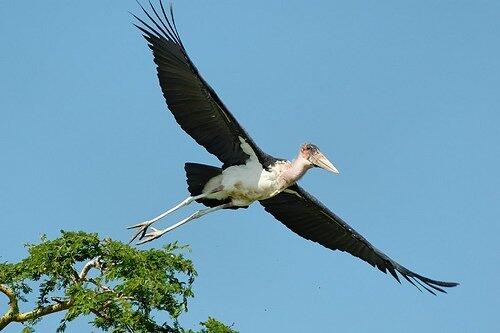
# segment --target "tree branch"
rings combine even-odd
[[[73,304],[73,300],[68,300],[63,302],[42,307],[37,308],[31,311],[23,313],[19,313],[15,317],[13,321],[22,322],[33,319],[50,314],[57,312],[66,310],[70,308]]]
[[[0,318],[0,331],[12,322],[23,322],[53,313],[63,311],[69,309],[73,305],[73,301],[69,300],[46,306],[37,308],[33,310],[27,312],[21,313],[19,312],[18,301],[16,296],[13,290],[8,287],[4,285],[0,284],[0,292],[4,293],[9,299],[9,308],[7,312]]]
[[[4,293],[9,299],[9,306],[12,310],[17,311],[18,311],[18,308],[17,299],[13,290],[7,286],[2,284],[0,284],[0,292]]]
[[[80,273],[79,276],[78,275],[80,281],[86,278],[86,277],[88,273],[92,268],[96,268],[99,267],[99,261],[100,257],[96,257],[85,264]]]
[[[16,296],[13,290],[5,285],[1,284],[0,285],[0,292],[4,293],[8,298],[9,300],[9,307],[6,313],[1,317],[0,318],[0,330],[1,330],[11,322],[13,317],[19,313],[18,301]]]
[[[23,322],[57,312],[63,311],[68,309],[75,303],[71,300],[57,300],[56,303],[41,307],[39,307],[27,312],[20,312],[19,309],[18,300],[14,291],[6,285],[0,284],[0,291],[8,297],[9,301],[9,307],[6,313],[0,317],[0,331],[12,322]],[[73,280],[75,284],[85,280],[88,274],[91,269],[99,267],[99,257],[96,257],[85,264],[80,273],[73,271],[74,278]]]

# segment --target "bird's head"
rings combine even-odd
[[[304,159],[308,161],[311,165],[311,167],[319,167],[336,174],[340,173],[331,162],[324,156],[316,145],[309,143],[304,143],[300,148],[299,155]]]

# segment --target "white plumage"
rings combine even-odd
[[[269,170],[265,170],[253,150],[243,138],[239,137],[241,149],[250,156],[244,165],[238,165],[229,167],[223,170],[222,174],[211,179],[205,186],[202,193],[207,194],[206,198],[222,200],[230,198],[233,205],[238,206],[249,206],[252,202],[269,198],[279,193],[290,185],[283,176],[285,171],[290,169],[291,163],[287,161],[277,161]]]

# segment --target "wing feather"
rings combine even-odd
[[[299,236],[318,243],[329,249],[345,251],[361,259],[385,273],[389,272],[399,283],[400,281],[398,274],[420,290],[420,286],[435,295],[435,291],[446,292],[443,288],[458,286],[458,283],[440,281],[427,278],[409,270],[393,260],[375,247],[339,217],[299,186],[295,184],[274,197],[260,202],[268,212]]]
[[[159,0],[161,13],[149,2],[151,12],[140,6],[150,23],[132,14],[139,23],[135,25],[142,33],[153,53],[160,85],[167,104],[175,119],[182,129],[209,152],[215,155],[226,166],[244,164],[249,156],[241,147],[240,138],[244,139],[249,145],[263,166],[268,164],[269,156],[262,152],[222,102],[215,92],[202,77],[190,59],[179,35],[175,22],[172,7],[170,7],[170,18],[166,13],[163,3]]]

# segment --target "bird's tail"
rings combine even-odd
[[[196,163],[191,163],[187,162],[189,163],[185,163],[185,168],[187,180],[188,190],[193,197],[202,193],[204,188],[207,183],[213,178],[221,174],[223,170],[220,168],[212,166]],[[209,207],[215,207],[229,202],[232,200],[229,198],[221,200],[205,198],[197,199],[196,201],[205,205]],[[223,209],[232,209],[247,208],[247,206],[232,206]]]
[[[202,193],[204,187],[209,180],[216,176],[221,174],[222,169],[217,167],[201,164],[189,162],[185,164],[186,177],[187,177],[188,190],[193,197]]]
[[[201,164],[189,162],[185,164],[186,177],[187,177],[188,190],[192,196],[195,196],[201,194],[205,186],[209,180],[221,174],[223,169],[217,167]],[[209,207],[214,207],[228,202],[220,200],[203,198],[196,201],[205,205]]]

